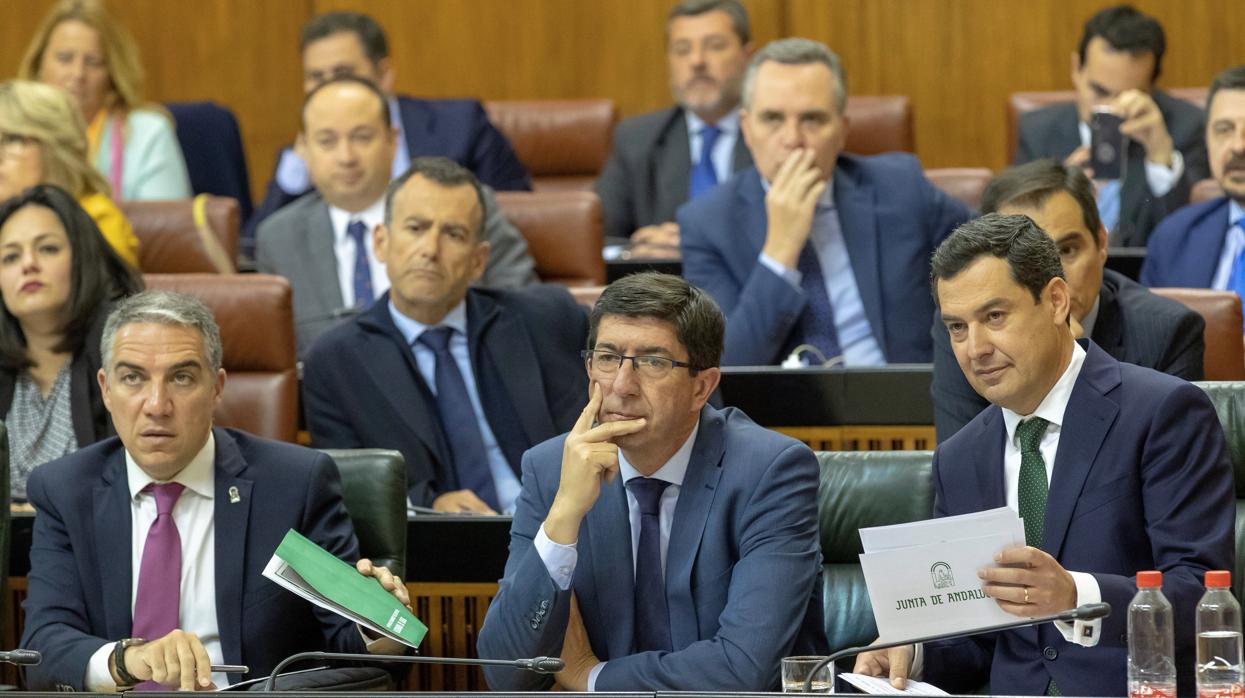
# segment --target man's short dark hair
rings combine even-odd
[[[1072,196],[1081,209],[1083,221],[1097,245],[1101,234],[1101,222],[1092,183],[1080,168],[1067,166],[1052,159],[1042,159],[1006,169],[992,180],[983,193],[981,204],[981,214],[995,213],[1004,206],[1019,206],[1029,208],[1041,208],[1054,193],[1065,192]],[[1058,231],[1046,231],[1053,234]]]
[[[349,32],[356,35],[370,61],[375,64],[389,55],[386,37],[383,30],[375,20],[366,14],[355,12],[340,11],[326,13],[313,17],[303,26],[300,36],[300,51],[305,51],[310,44],[338,33]]]
[[[471,171],[454,161],[444,157],[434,156],[414,158],[411,165],[404,173],[390,183],[384,196],[384,223],[387,227],[392,226],[393,200],[397,193],[412,176],[419,175],[443,187],[450,188],[467,185],[472,187],[476,195],[480,216],[479,226],[473,231],[475,242],[483,239],[486,215],[485,199],[482,187],[479,181]]]
[[[386,126],[390,123],[388,99],[376,84],[369,80],[355,75],[339,75],[318,84],[305,94],[300,113],[300,128],[305,134],[306,130],[305,114],[307,106],[318,93],[332,86],[344,84],[353,84],[362,87],[373,94],[376,98],[378,103],[378,113]]]
[[[1208,118],[1211,105],[1217,92],[1221,90],[1245,90],[1245,63],[1225,69],[1215,77],[1209,89],[1207,98],[1206,111]]]
[[[591,313],[587,349],[594,349],[600,322],[604,316],[617,316],[634,318],[649,318],[669,323],[674,326],[677,339],[688,351],[689,373],[693,375],[699,371],[719,366],[724,342],[725,319],[720,309],[708,294],[677,276],[654,272],[644,272],[623,277],[608,286],[597,301]]]
[[[1162,27],[1156,19],[1140,12],[1130,5],[1120,5],[1100,10],[1085,23],[1078,50],[1081,67],[1085,66],[1088,43],[1095,37],[1103,38],[1115,51],[1125,51],[1135,56],[1150,53],[1155,58],[1151,82],[1156,81],[1161,72],[1161,64],[1165,49],[1165,35]]]
[[[981,257],[990,256],[1008,261],[1012,279],[1030,291],[1036,303],[1041,301],[1041,292],[1053,278],[1065,278],[1056,244],[1028,216],[991,213],[963,224],[941,243],[932,256],[930,281],[935,303],[938,303],[937,281],[952,279]]]
[[[750,26],[749,17],[746,9],[739,0],[683,0],[672,8],[667,18],[667,26],[676,18],[697,16],[714,11],[723,11],[730,17],[733,31],[739,39],[741,44],[747,44],[750,40]]]

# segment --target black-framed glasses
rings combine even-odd
[[[657,379],[665,376],[676,367],[690,368],[691,364],[660,356],[628,356],[604,350],[582,350],[581,355],[590,369],[601,375],[611,375],[616,373],[620,368],[624,360],[630,360],[634,371],[643,377]]]

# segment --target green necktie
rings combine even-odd
[[[1040,444],[1049,422],[1041,418],[1034,417],[1021,422],[1016,428],[1021,454],[1021,464],[1018,481],[1018,503],[1019,513],[1024,523],[1026,542],[1028,546],[1041,548],[1044,537],[1044,520],[1048,491],[1048,483],[1045,463],[1040,450]]]

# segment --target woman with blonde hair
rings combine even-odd
[[[93,219],[103,236],[122,259],[134,267],[138,266],[138,241],[128,221],[109,197],[110,187],[104,177],[86,160],[87,142],[81,115],[65,92],[55,87],[25,80],[10,80],[0,84],[0,202],[16,196],[28,188],[43,183],[53,184],[67,191]]]
[[[66,90],[75,102],[87,127],[88,159],[107,179],[117,200],[184,199],[192,196],[186,165],[170,116],[160,106],[144,104],[141,95],[143,75],[138,48],[124,28],[109,16],[98,0],[63,0],[53,7],[28,47],[18,72],[21,78],[51,84]]]

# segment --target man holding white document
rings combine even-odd
[[[934,252],[930,279],[957,361],[972,387],[992,404],[937,450],[933,466],[936,517],[951,516],[1008,506],[1023,518],[1026,545],[1001,548],[993,565],[978,571],[983,591],[1008,614],[1033,618],[1099,600],[1111,604],[1112,616],[1098,621],[1052,624],[861,654],[854,671],[888,677],[897,688],[911,674],[953,692],[970,692],[989,679],[991,692],[1018,695],[1126,695],[1126,617],[1138,570],[1163,570],[1164,592],[1174,605],[1176,654],[1181,696],[1193,692],[1193,609],[1202,592],[1202,576],[1207,569],[1230,569],[1233,563],[1234,483],[1222,432],[1208,398],[1195,386],[1152,370],[1117,362],[1088,339],[1075,340],[1069,321],[1070,297],[1055,243],[1027,217],[991,214],[961,226]]]

